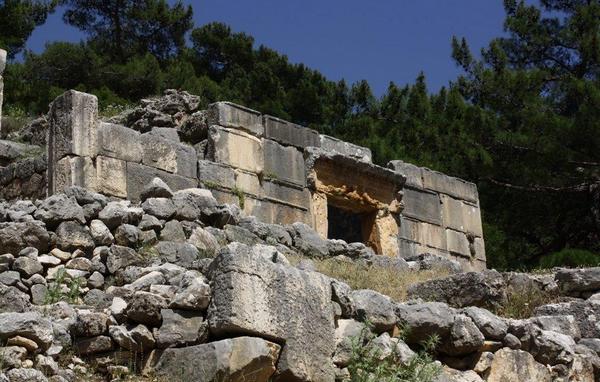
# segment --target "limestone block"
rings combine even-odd
[[[256,173],[262,173],[264,168],[264,160],[263,149],[261,140],[249,134],[236,130],[227,129],[217,126],[211,126],[209,130],[209,158],[215,162],[227,164],[234,167]]]
[[[127,198],[127,163],[122,160],[102,156],[98,156],[96,160],[96,166],[97,180],[96,191],[106,195],[109,195],[121,198]]]
[[[479,272],[483,271],[487,269],[486,262],[475,258],[467,258],[463,256],[459,255],[448,254],[447,257],[458,262],[462,271],[465,272]]]
[[[201,184],[215,188],[212,186],[219,186],[227,188],[233,188],[236,184],[235,174],[233,169],[226,165],[206,160],[198,160],[198,178]]]
[[[465,233],[452,230],[453,229],[446,229],[447,250],[450,252],[464,257],[471,258],[470,246],[469,242]]]
[[[217,102],[208,106],[208,124],[245,130],[256,136],[261,137],[264,135],[264,127],[262,123],[262,118],[260,112],[229,102]]]
[[[264,157],[264,173],[266,178],[271,178],[296,184],[303,186],[306,184],[306,179],[303,153],[294,147],[286,147],[265,138],[263,141]]]
[[[400,248],[397,240],[399,227],[398,227],[395,219],[392,215],[388,214],[387,215],[375,218],[374,229],[376,232],[376,240],[373,241],[376,247],[377,253],[385,256],[396,257]]]
[[[335,376],[331,357],[335,349],[333,312],[331,308],[331,284],[329,279],[316,272],[306,272],[270,261],[267,257],[243,245],[237,243],[228,246],[212,263],[210,273],[213,295],[208,311],[208,320],[211,333],[218,337],[248,335],[260,337],[285,344],[278,361],[276,381],[333,381]]]
[[[406,188],[402,191],[404,192],[403,200],[405,207],[402,214],[418,220],[427,222],[438,225],[442,224],[442,210],[439,197],[437,194],[410,188]]]
[[[473,245],[475,253],[475,257],[476,259],[484,262],[485,264],[486,260],[485,246],[484,239],[482,238],[475,238]]]
[[[159,169],[135,163],[127,163],[127,198],[130,200],[135,202],[140,200],[140,196],[146,185],[152,181],[156,177],[161,179],[170,187],[173,192],[189,188],[194,188],[198,186],[198,180],[195,178],[189,178],[167,172]]]
[[[311,216],[310,212],[304,209],[296,208],[289,205],[279,203],[271,202],[267,200],[261,200],[246,196],[244,212],[249,215],[255,216],[259,221],[267,223],[273,223],[282,225],[295,223],[296,222],[302,222],[307,224],[311,224]]]
[[[412,164],[404,162],[400,160],[393,160],[388,163],[387,167],[405,176],[406,177],[406,181],[405,185],[414,187],[415,188],[423,188],[423,181],[422,168]]]
[[[239,201],[238,197],[229,191],[213,189],[210,189],[213,195],[219,204],[235,204],[239,206]],[[244,212],[248,214],[247,205],[252,204],[255,199],[250,197],[245,197],[245,207]]]
[[[83,93],[73,90],[69,90],[53,101],[49,113],[48,162],[55,162],[67,155],[85,156],[93,158],[97,155],[98,103],[97,97],[89,94]]]
[[[480,209],[477,206],[458,200],[446,195],[442,194],[440,198],[442,202],[442,213],[444,226],[459,231],[472,234],[478,237],[483,237]]]
[[[424,222],[421,222],[410,219],[403,216],[401,219],[400,227],[400,238],[406,239],[412,241],[417,242],[423,245],[433,247],[440,249],[446,249],[446,233],[442,227]]]
[[[418,246],[418,243],[408,240],[399,237],[398,242],[399,252],[399,256],[403,258],[411,258],[417,256],[418,252],[417,250]]]
[[[310,209],[310,192],[308,189],[288,186],[274,181],[265,180],[262,185],[263,189],[263,196],[269,200],[278,203],[284,203],[299,207],[307,210]]]
[[[257,175],[253,173],[250,173],[237,169],[234,171],[235,175],[235,186],[237,190],[257,196],[261,196],[262,190],[259,179]]]
[[[141,162],[143,153],[140,135],[140,133],[132,129],[120,125],[105,123],[100,123],[98,134],[98,143],[99,155],[118,159],[130,162]]]
[[[263,123],[265,127],[265,137],[269,139],[274,140],[285,145],[295,146],[301,148],[312,146],[317,147],[321,146],[319,135],[317,131],[295,124],[286,121],[269,115],[263,115]]]
[[[342,141],[336,138],[331,137],[326,135],[320,135],[321,148],[326,151],[333,151],[337,152],[346,156],[354,157],[360,160],[367,162],[372,162],[372,154],[370,149]]]
[[[196,178],[197,156],[196,151],[190,146],[165,139],[155,134],[141,134],[141,142],[143,150],[142,164],[153,167],[172,173],[191,178]]]
[[[49,171],[51,175],[48,189],[50,194],[62,193],[66,188],[73,186],[80,186],[94,191],[96,187],[96,171],[92,159],[88,157],[68,156],[61,159],[49,167]]]
[[[474,184],[458,178],[452,177],[423,167],[422,175],[423,177],[423,186],[428,189],[450,195],[456,198],[472,202],[473,203],[478,203],[478,195],[477,186]]]

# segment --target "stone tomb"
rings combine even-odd
[[[98,118],[98,102],[95,96],[70,90],[53,102],[49,115],[48,158],[48,193],[52,194],[72,185],[80,186],[114,197],[138,201],[143,187],[155,177],[163,179],[174,191],[197,186],[208,188],[220,203],[238,204],[245,213],[267,223],[288,224],[302,222],[312,227],[324,238],[363,242],[381,255],[411,258],[426,253],[432,253],[459,261],[465,270],[485,269],[485,254],[477,189],[474,184],[400,161],[391,161],[386,168],[373,164],[370,149],[319,134],[313,130],[228,102],[219,102],[209,105],[206,115],[206,140],[200,150],[180,141],[177,133],[166,136],[150,132],[142,133],[127,127],[104,122]]]
[[[393,171],[339,154],[331,154],[321,149],[309,150],[309,158],[306,162],[310,164],[309,186],[311,190],[313,227],[323,237],[333,239],[343,239],[347,241],[360,241],[371,247],[376,253],[391,256],[397,256],[399,252],[398,241],[399,228],[398,224],[403,207],[401,190],[406,180],[404,176]]]

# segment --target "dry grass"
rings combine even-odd
[[[448,276],[452,273],[445,269],[436,269],[416,271],[412,270],[400,270],[391,268],[376,266],[366,266],[353,261],[342,261],[335,259],[323,259],[309,258],[313,262],[317,271],[335,279],[345,282],[353,289],[371,289],[388,296],[398,302],[406,300],[408,288],[412,285],[429,280],[443,278]],[[285,255],[292,264],[297,264],[302,260],[307,258],[300,256],[295,256]]]
[[[555,293],[551,293],[535,287],[528,288],[518,288],[520,289],[510,288],[507,291],[507,297],[501,306],[495,308],[493,311],[496,315],[507,318],[522,319],[532,317],[536,308],[540,306],[557,302],[559,298]]]

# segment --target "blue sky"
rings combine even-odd
[[[292,62],[301,62],[320,71],[333,80],[344,78],[351,83],[365,78],[372,86],[376,94],[382,94],[391,80],[401,85],[413,82],[420,71],[425,71],[431,91],[435,91],[456,77],[459,71],[450,56],[450,43],[453,35],[467,38],[473,50],[477,51],[495,37],[501,34],[504,15],[501,0],[265,0],[183,0],[194,7],[194,19],[197,26],[213,21],[221,21],[230,25],[236,31],[243,31],[253,36],[257,44],[263,44],[287,55]],[[79,31],[63,24],[60,8],[44,25],[35,30],[26,47],[36,52],[42,51],[46,42],[59,40],[78,41],[85,37]]]

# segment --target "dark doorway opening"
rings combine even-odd
[[[347,210],[338,208],[328,204],[327,208],[328,210],[328,239],[340,239],[346,241],[347,243],[358,242],[364,242],[363,235],[363,213],[357,213]]]

